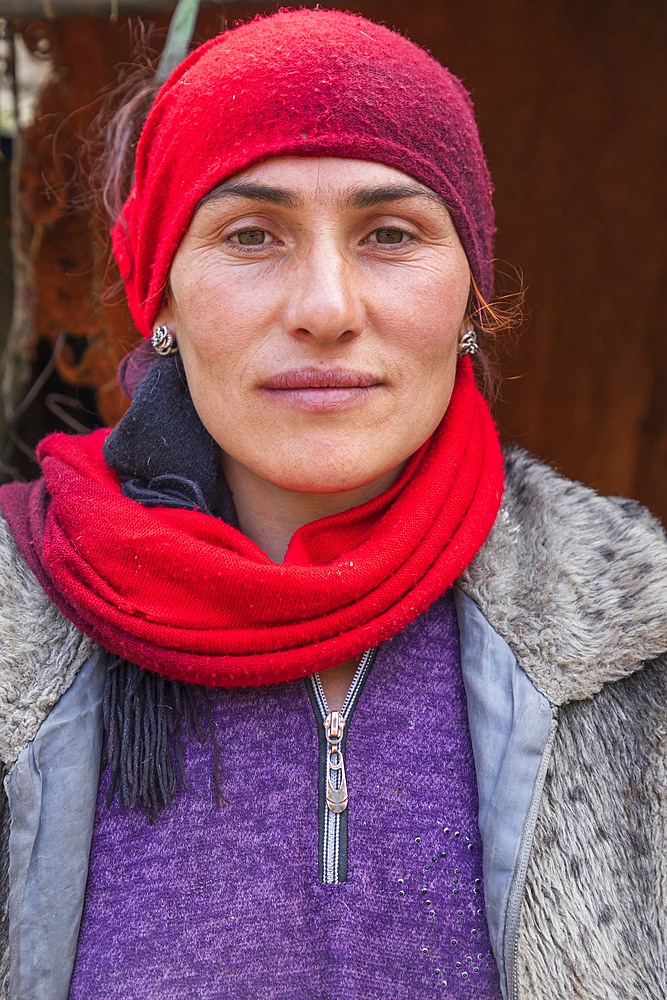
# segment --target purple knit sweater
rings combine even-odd
[[[254,1000],[372,1000],[424,1000],[431,997],[500,1000],[500,987],[485,923],[475,777],[460,664],[458,632],[452,598],[448,595],[380,649],[349,724],[345,759],[348,788],[348,882],[331,886],[318,882],[318,724],[303,682],[213,693],[213,714],[222,756],[223,806],[217,811],[213,804],[211,747],[191,741],[186,750],[187,788],[151,827],[140,810],[128,812],[104,805],[108,775],[102,778],[92,845],[87,892],[70,1000],[118,1000],[182,1000],[250,997]]]

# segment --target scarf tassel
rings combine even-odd
[[[210,736],[213,756],[213,789],[216,808],[220,807],[222,799],[220,791],[220,753],[211,711],[209,692],[202,686],[171,680],[115,656],[107,665],[103,705],[105,747],[102,767],[109,767],[111,772],[106,801],[107,807],[111,807],[117,793],[121,807],[132,810],[138,803],[146,810],[150,823],[154,822],[159,809],[170,806],[179,785],[186,789],[186,782],[182,736],[196,737],[201,744]],[[201,721],[202,714],[206,722],[207,735]]]

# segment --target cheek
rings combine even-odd
[[[439,393],[443,382],[454,381],[459,339],[468,299],[466,284],[455,289],[449,287],[440,290],[432,285],[419,296],[414,295],[408,300],[408,304],[394,320],[395,341],[407,370],[423,379],[432,379],[439,385],[433,390]]]
[[[200,282],[188,295],[189,288],[182,289],[175,312],[177,337],[191,388],[197,387],[203,392],[215,392],[218,398],[221,388],[238,384],[246,367],[268,338],[271,325],[271,309],[261,296],[252,297],[239,293],[238,283],[218,280],[209,284]]]
[[[470,287],[470,273],[464,253],[448,248],[432,247],[422,259],[407,263],[393,271],[385,272],[374,288],[379,323],[393,316],[428,353],[433,344],[448,342],[451,337],[458,334],[466,311]]]
[[[214,351],[222,332],[227,330],[238,331],[261,328],[279,305],[276,287],[271,275],[265,275],[265,280],[257,281],[257,267],[245,267],[245,262],[239,263],[222,261],[218,250],[209,248],[196,254],[191,252],[175,259],[170,276],[170,285],[179,325],[184,326],[194,346],[207,343]]]

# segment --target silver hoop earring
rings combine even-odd
[[[458,351],[459,357],[466,357],[475,355],[478,351],[479,347],[476,335],[474,329],[470,329],[460,338]]]
[[[166,326],[157,326],[151,338],[151,344],[155,352],[160,356],[164,357],[176,354],[179,349],[173,337]]]

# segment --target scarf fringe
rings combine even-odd
[[[103,767],[110,766],[111,774],[106,803],[110,809],[117,792],[121,808],[132,809],[138,804],[145,809],[152,824],[159,809],[171,806],[178,787],[187,788],[182,741],[183,736],[196,736],[202,744],[210,736],[213,758],[213,787],[215,806],[219,809],[222,799],[220,788],[220,755],[211,709],[209,692],[201,686],[171,680],[116,656],[109,663],[106,676],[103,705],[105,745]],[[200,722],[200,708],[206,720],[207,735]]]

